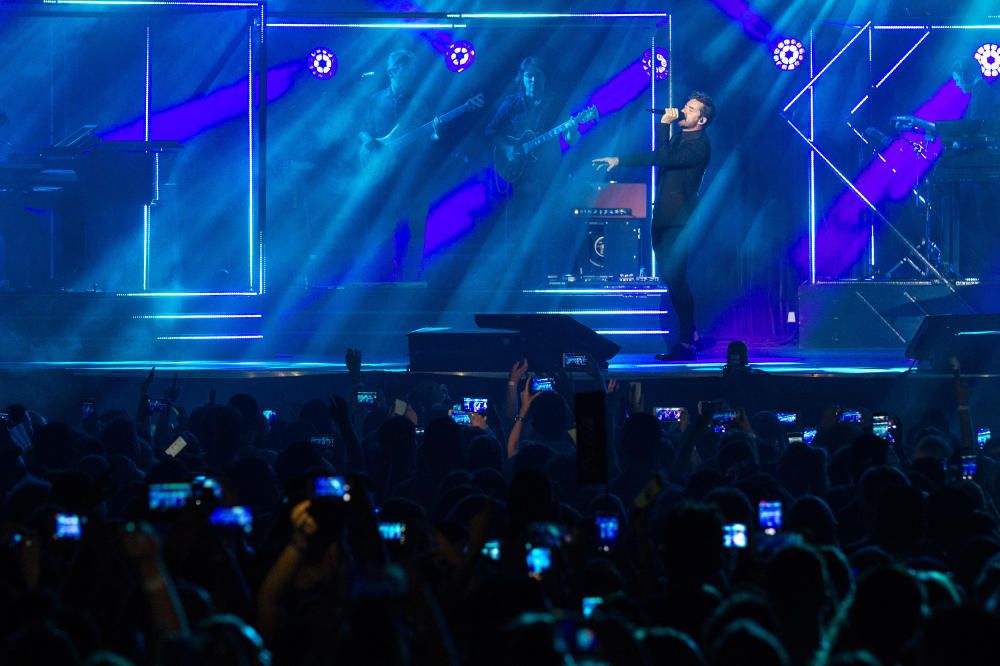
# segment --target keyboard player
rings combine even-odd
[[[952,167],[960,175],[953,178],[955,185],[951,190],[955,206],[958,247],[956,252],[961,276],[989,280],[1000,277],[1000,236],[996,231],[995,206],[1000,197],[1000,178],[996,167],[1000,164],[1000,111],[1000,83],[986,79],[981,73],[979,63],[967,56],[956,62],[952,69],[952,77],[957,86],[969,96],[969,104],[962,119],[971,127],[969,140],[945,142],[945,152],[937,169],[943,177],[946,171],[939,167]]]

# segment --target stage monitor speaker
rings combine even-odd
[[[563,353],[589,354],[603,367],[619,352],[620,346],[567,315],[549,314],[477,314],[474,319],[479,327],[517,330],[523,335],[530,369],[541,372],[552,371],[562,367]]]
[[[800,346],[807,348],[842,348],[847,349],[870,348],[895,348],[902,350],[917,330],[924,316],[966,311],[945,285],[881,281],[846,281],[830,283],[807,284],[798,288],[799,308]]]
[[[408,334],[410,370],[416,372],[508,372],[514,363],[526,357],[526,348],[523,335],[517,330],[438,328],[419,329]]]
[[[959,315],[933,315],[925,317],[906,349],[906,357],[918,361],[920,369],[935,372],[951,372],[950,358],[957,357],[962,373],[973,374],[1000,371],[1000,314],[963,314]]]

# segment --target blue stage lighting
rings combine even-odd
[[[668,61],[667,50],[656,46],[655,51],[655,76],[656,80],[665,80],[668,75]],[[653,66],[654,56],[654,49],[647,49],[644,53],[642,59],[642,67],[647,76],[648,76]]]
[[[320,79],[326,80],[331,78],[336,74],[338,62],[334,53],[325,47],[319,47],[310,52],[308,58],[308,66],[310,73]]]
[[[989,79],[996,78],[1000,73],[1000,46],[994,43],[986,43],[979,47],[976,52],[974,57],[980,65],[983,76]]]
[[[777,43],[772,52],[775,66],[784,71],[796,70],[804,61],[805,50],[803,45],[799,40],[792,38],[786,38]]]
[[[472,43],[466,40],[460,40],[449,45],[445,54],[445,62],[449,70],[455,73],[460,73],[471,67],[475,60],[475,49]]]

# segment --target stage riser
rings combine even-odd
[[[565,313],[621,346],[624,353],[653,353],[664,350],[659,293],[538,293],[432,289],[399,285],[366,285],[332,290],[300,290],[261,297],[133,297],[106,293],[0,294],[0,360],[60,361],[127,360],[157,357],[181,359],[233,359],[257,355],[330,358],[341,357],[346,347],[357,347],[402,360],[407,354],[406,334],[423,326],[473,328],[475,313]],[[198,336],[260,336],[264,339],[211,340],[165,339]],[[230,315],[259,315],[232,319]],[[190,315],[210,315],[201,319]]]
[[[1000,284],[959,285],[954,294],[944,285],[921,283],[875,282],[837,282],[801,286],[799,292],[800,346],[808,348],[905,348],[926,315],[961,314],[972,312],[996,312],[1000,305]]]

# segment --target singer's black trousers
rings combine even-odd
[[[661,282],[666,285],[668,293],[661,295],[661,312],[669,311],[671,304],[678,322],[678,327],[676,340],[681,343],[692,343],[695,329],[694,318],[694,303],[687,277],[687,268],[689,251],[690,233],[684,226],[671,226],[667,227],[653,227],[652,232],[652,243],[655,254],[655,266]],[[668,314],[660,314],[661,330],[668,330]],[[670,338],[665,334],[665,340]]]

